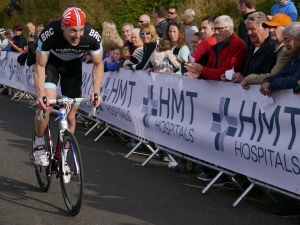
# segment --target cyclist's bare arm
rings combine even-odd
[[[38,51],[36,51],[36,62],[34,72],[34,82],[36,90],[37,102],[38,107],[40,106],[41,108],[46,109],[45,105],[43,104],[42,97],[45,96],[44,90],[45,76],[45,67],[49,57],[49,55],[43,54],[42,54]]]
[[[94,64],[92,71],[93,86],[93,90],[90,97],[92,102],[94,101],[94,93],[96,93],[100,94],[100,89],[101,87],[104,74],[104,66],[102,60],[103,54],[102,50],[100,53],[96,54],[91,54],[91,58]],[[99,99],[97,105],[94,107],[98,107],[102,102],[102,99],[99,95]]]

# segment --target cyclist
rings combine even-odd
[[[41,97],[45,96],[49,99],[56,99],[56,93],[57,85],[60,77],[60,82],[62,95],[72,98],[81,97],[82,73],[82,57],[85,52],[89,50],[94,64],[92,71],[93,88],[90,96],[93,103],[94,99],[94,93],[98,95],[98,101],[97,105],[92,103],[94,107],[99,106],[102,100],[99,94],[104,73],[104,69],[102,61],[103,52],[102,50],[101,37],[98,32],[93,26],[86,22],[86,17],[84,13],[80,8],[74,7],[70,7],[65,10],[61,20],[53,20],[44,28],[39,37],[36,55],[36,63],[34,71],[34,81],[36,89],[36,102],[38,109],[35,118],[35,135],[33,139],[33,153],[36,163],[41,166],[45,166],[49,165],[49,160],[45,148],[45,143],[43,135],[49,119],[49,115],[53,107],[47,103],[45,106]],[[70,131],[74,133],[76,124],[75,117],[76,112],[79,107],[79,104],[73,104],[67,118]],[[38,117],[41,110],[45,110],[45,119],[38,121]]]

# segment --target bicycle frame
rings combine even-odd
[[[65,159],[66,157],[64,153],[64,147],[66,146],[62,146],[62,143],[64,143],[63,137],[63,133],[67,130],[69,130],[68,127],[68,123],[66,127],[62,125],[62,117],[59,117],[59,130],[56,142],[55,148],[55,152],[53,151],[54,145],[53,147],[52,134],[50,127],[50,121],[49,121],[45,130],[45,135],[47,135],[49,144],[48,142],[47,144],[50,150],[50,156],[51,166],[53,162],[54,164],[54,159],[59,159],[60,154],[62,154],[62,158]],[[55,99],[49,100],[49,104],[55,105],[59,105],[61,111],[61,109],[63,109],[67,111],[66,113],[66,117],[70,109],[66,109],[73,103],[89,102],[91,100],[88,98],[57,98],[59,99]],[[45,112],[46,111],[42,110],[39,115],[38,120],[42,120],[44,117]],[[77,162],[75,158],[73,158],[76,166],[76,172],[79,173],[78,163]],[[89,116],[94,116],[95,114],[96,109],[92,107],[92,110]],[[52,168],[50,166],[49,176],[51,176],[52,172]],[[73,151],[72,147],[71,145],[71,151]],[[62,172],[65,173],[65,171]]]
[[[51,150],[51,160],[52,164],[55,156],[58,160],[60,154],[62,154],[62,159],[66,159],[64,148],[64,147],[66,147],[61,144],[64,143],[63,137],[63,133],[67,130],[69,130],[68,127],[68,123],[65,127],[62,123],[64,118],[60,116],[59,117],[59,130],[56,143],[56,149],[54,155],[53,152],[53,144],[51,138],[51,130],[48,124],[48,131],[47,131],[49,135],[49,143],[48,144]],[[67,110],[66,115],[66,117],[69,111],[65,106],[66,102],[68,104],[82,102],[88,102],[91,100],[88,98],[73,98],[75,99],[67,98],[58,98],[60,99],[49,100],[50,105],[51,104],[58,104],[59,106],[59,110]],[[75,157],[73,157],[74,162],[76,166],[76,172],[77,174],[81,171],[79,171],[79,167],[77,161]],[[92,112],[91,110],[90,116],[94,116],[95,112],[95,108],[92,108]],[[73,152],[73,147],[74,146],[70,145],[70,150],[72,151],[72,155],[74,155]],[[63,174],[65,174],[64,167],[63,168]]]

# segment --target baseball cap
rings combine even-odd
[[[292,20],[288,15],[284,14],[275,14],[272,18],[270,22],[265,22],[261,25],[265,28],[272,27],[282,26],[286,27],[288,25],[292,22]]]
[[[0,28],[0,35],[4,34],[5,33],[5,29],[4,28]]]
[[[10,35],[14,33],[13,32],[11,29],[6,29],[4,34],[6,35]]]
[[[80,8],[74,7],[69,7],[64,11],[62,21],[65,25],[70,26],[80,26],[85,25],[86,19],[86,17],[84,13]]]

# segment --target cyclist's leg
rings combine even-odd
[[[37,119],[40,114],[40,110],[38,110],[35,116],[35,133],[33,139],[33,155],[37,164],[41,166],[45,166],[49,165],[49,159],[47,156],[46,148],[45,147],[44,132],[49,120],[49,114],[51,113],[53,106],[49,106],[46,111],[45,114],[45,119],[44,119],[40,121]],[[46,77],[44,88],[44,92],[46,96],[50,99],[55,99],[56,97],[56,87],[59,79],[59,75],[58,71],[55,66],[50,63],[49,65],[47,64],[45,69]]]
[[[49,115],[51,112],[53,108],[53,105],[50,105],[45,112],[45,117],[43,120],[39,121],[38,118],[40,114],[41,110],[37,110],[35,117],[35,132],[36,136],[41,137],[44,135],[44,132],[49,120]],[[45,88],[44,90],[45,96],[46,96],[50,99],[56,99],[56,89],[52,88]],[[47,85],[47,84],[48,83],[44,84]]]
[[[73,133],[75,132],[76,124],[76,113],[79,107],[79,105],[73,105],[72,104],[71,109],[67,117],[68,122],[69,126],[69,130]]]

